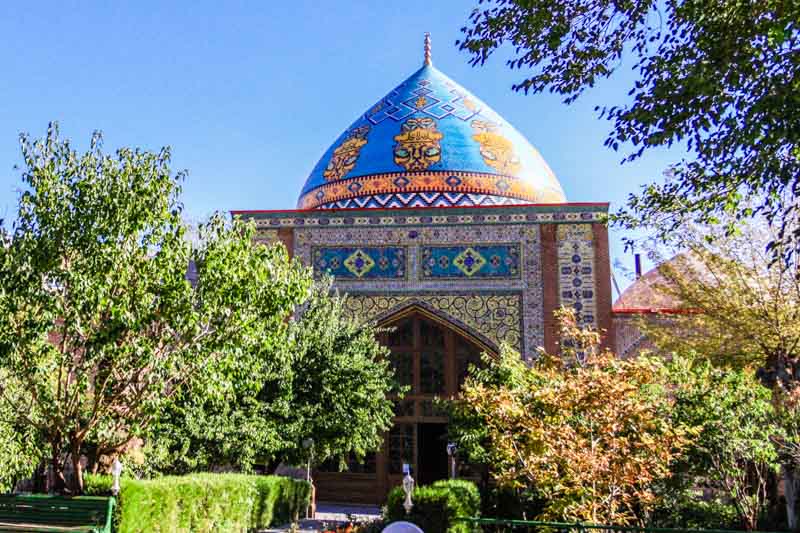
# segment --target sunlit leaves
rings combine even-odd
[[[51,125],[45,138],[34,140],[22,135],[24,189],[12,230],[0,248],[0,367],[21,387],[19,396],[0,395],[17,423],[37,430],[48,445],[57,477],[64,471],[63,458],[71,458],[77,468],[80,455],[87,455],[91,467],[103,456],[113,456],[143,432],[188,382],[205,381],[203,389],[212,396],[228,386],[218,377],[244,353],[277,345],[293,308],[308,298],[312,282],[309,272],[290,260],[282,247],[253,246],[254,228],[216,215],[203,225],[195,245],[188,238],[179,197],[182,174],[171,173],[169,149],[153,152],[123,148],[111,156],[102,151],[100,134],[94,135],[88,152],[79,153],[58,136],[58,127]],[[193,287],[186,277],[191,263],[198,273]]]
[[[782,230],[775,239],[790,244],[774,254],[784,259],[796,253],[800,232],[800,161],[797,154],[800,137],[800,26],[800,3],[795,0],[639,0],[621,1],[569,0],[481,0],[464,29],[460,47],[472,54],[472,64],[481,64],[506,43],[513,45],[509,67],[526,71],[513,89],[536,92],[547,90],[563,95],[566,102],[572,102],[588,88],[631,61],[637,76],[629,93],[597,109],[613,124],[605,143],[609,148],[626,151],[624,161],[634,160],[651,148],[682,145],[691,155],[673,166],[674,181],[649,186],[629,198],[628,208],[617,213],[616,221],[632,229],[657,216],[664,222],[658,229],[663,235],[676,230],[687,218],[708,223],[714,215],[724,211],[745,219],[751,215],[741,197],[756,198],[755,210],[765,214]]]
[[[498,484],[533,491],[547,503],[539,518],[545,519],[624,524],[636,521],[641,512],[655,504],[654,483],[670,476],[669,466],[685,442],[682,430],[674,428],[666,415],[672,402],[665,392],[664,374],[659,360],[644,358],[631,361],[618,360],[610,353],[600,353],[590,340],[598,336],[584,335],[565,311],[563,339],[573,339],[569,346],[578,346],[582,353],[566,348],[565,358],[544,354],[529,368],[514,351],[504,350],[498,358],[486,357],[487,369],[474,371],[465,384],[453,412],[456,432],[468,451],[487,464]],[[578,335],[586,342],[573,342]]]

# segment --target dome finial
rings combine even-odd
[[[425,32],[424,37],[424,65],[432,65],[431,58],[431,41],[429,32]]]

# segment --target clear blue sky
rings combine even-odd
[[[536,145],[559,178],[570,201],[609,201],[615,208],[642,184],[657,179],[680,152],[658,151],[633,164],[619,165],[622,155],[602,146],[610,124],[597,118],[595,104],[624,102],[633,77],[627,69],[567,107],[556,96],[515,94],[510,87],[521,75],[508,70],[500,54],[484,67],[470,67],[467,55],[454,46],[475,0],[382,2],[373,0],[311,0],[231,2],[139,2],[3,2],[0,6],[0,218],[14,218],[20,178],[12,166],[19,163],[18,133],[44,134],[48,122],[55,119],[77,147],[85,148],[93,130],[103,130],[108,150],[124,145],[154,149],[171,144],[176,168],[190,170],[183,197],[189,215],[198,220],[216,210],[293,208],[306,177],[329,144],[361,113],[421,65],[423,32],[432,32],[434,65],[493,107]],[[623,256],[619,233],[612,233],[612,255],[630,266],[633,258]]]

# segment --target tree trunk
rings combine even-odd
[[[799,481],[793,468],[783,465],[783,474],[784,494],[786,502],[787,520],[788,529],[792,531],[796,531],[798,525],[797,521],[796,506],[798,483]]]
[[[59,436],[55,436],[51,442],[51,454],[52,480],[52,486],[48,487],[49,492],[63,493],[66,488],[66,480],[64,474],[63,454],[61,446],[61,440]]]
[[[81,442],[73,442],[71,445],[71,451],[70,453],[74,472],[73,485],[72,487],[74,495],[79,495],[83,493],[84,484],[83,481],[83,469],[81,463]]]

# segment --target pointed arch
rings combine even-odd
[[[484,336],[468,327],[456,318],[440,310],[434,308],[425,302],[421,301],[411,301],[374,318],[379,327],[385,327],[410,316],[416,313],[466,339],[470,342],[478,346],[481,350],[495,355],[499,353],[499,346]]]

